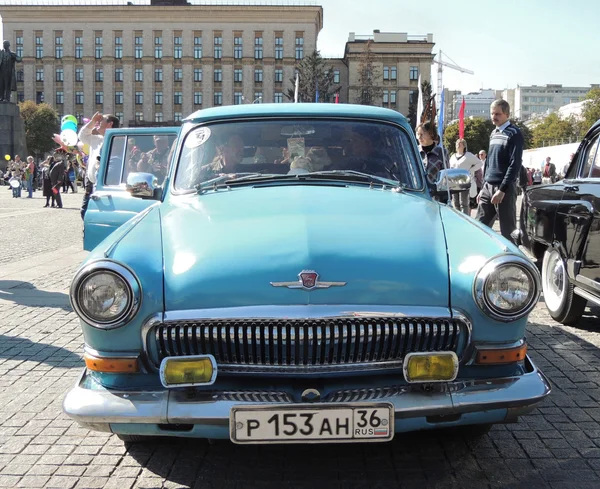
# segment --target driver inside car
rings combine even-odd
[[[376,136],[370,128],[363,126],[353,127],[348,133],[344,139],[345,157],[338,161],[336,170],[349,170],[358,171],[379,176],[386,178],[390,178],[387,168],[391,167],[393,163],[388,155],[377,149],[374,140]]]

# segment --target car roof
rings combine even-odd
[[[224,106],[199,110],[185,118],[183,122],[203,122],[234,118],[279,117],[337,117],[355,119],[373,119],[401,124],[407,126],[408,122],[405,116],[393,110],[379,107],[351,104],[313,103],[267,103],[263,104],[245,104]]]

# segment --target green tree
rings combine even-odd
[[[471,117],[465,119],[465,129],[464,138],[467,143],[468,151],[476,154],[482,149],[488,152],[489,141],[490,135],[494,127],[493,123],[488,119]],[[455,144],[459,134],[459,126],[458,121],[454,121],[447,126],[444,132],[444,144],[450,154],[455,153]]]
[[[600,88],[594,88],[587,93],[586,98],[586,102],[582,112],[582,126],[580,130],[584,132],[591,127],[594,123],[600,119]]]
[[[362,105],[372,105],[376,104],[381,96],[383,91],[381,87],[376,85],[380,75],[379,71],[375,66],[375,56],[371,49],[373,41],[369,39],[365,45],[363,53],[361,54],[358,72],[358,77],[357,94],[355,102]]]
[[[547,116],[538,124],[532,129],[533,143],[534,148],[578,141],[579,136],[580,127],[573,116],[562,120],[557,113],[552,113]]]
[[[519,128],[523,136],[524,140],[524,149],[529,149],[533,148],[533,134],[531,129],[527,126],[525,124],[521,119],[515,118],[510,118],[511,122]]]
[[[41,157],[46,153],[52,150],[56,145],[52,138],[54,134],[60,132],[60,124],[56,110],[50,105],[45,103],[37,104],[34,101],[28,100],[18,104],[24,124],[26,136],[26,142],[29,152],[37,157]]]
[[[326,66],[325,62],[318,51],[315,50],[313,53],[305,57],[297,63],[296,68],[299,74],[299,79],[298,102],[315,102],[317,86],[319,91],[319,102],[329,102],[336,90],[333,85],[334,77],[334,70],[332,66]],[[289,100],[294,100],[296,79],[290,79],[292,86],[288,91],[286,95]]]

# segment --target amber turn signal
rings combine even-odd
[[[89,370],[107,373],[135,373],[139,371],[139,367],[137,358],[108,358],[106,357],[102,358],[93,356],[87,353],[84,354],[84,359],[86,366]]]
[[[477,354],[476,363],[481,364],[500,364],[513,363],[524,360],[527,352],[527,344],[522,344],[524,345],[515,348],[503,349],[485,349],[479,350]]]

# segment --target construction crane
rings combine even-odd
[[[456,64],[447,62],[442,60],[442,51],[440,50],[438,54],[438,58],[436,61],[435,58],[432,62],[438,65],[438,76],[437,85],[436,104],[439,109],[440,105],[440,99],[443,88],[442,77],[443,67],[451,68],[458,71],[462,73],[466,73],[472,75],[475,73],[470,70],[461,67]],[[447,55],[445,56],[449,59]]]

